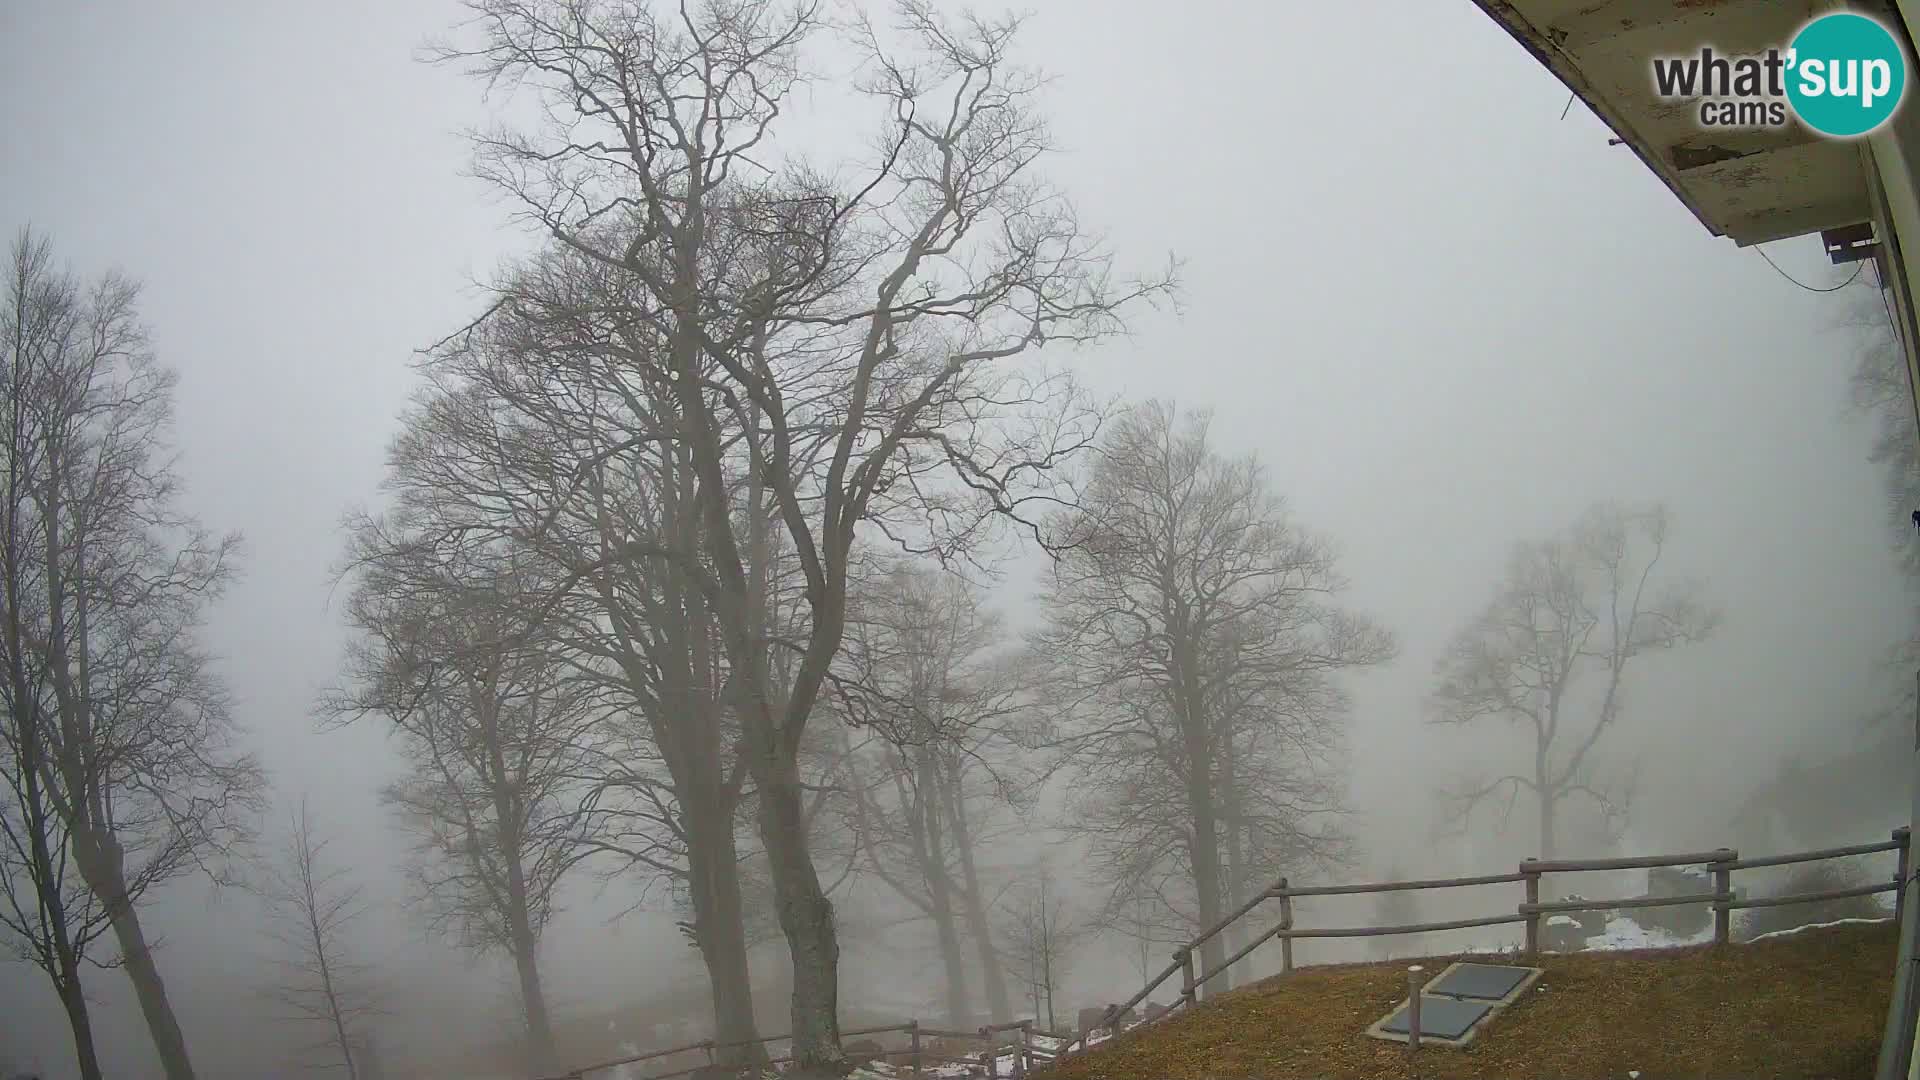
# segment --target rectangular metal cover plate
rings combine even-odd
[[[1423,995],[1421,999],[1421,1030],[1423,1035],[1441,1039],[1456,1040],[1467,1034],[1475,1024],[1488,1014],[1492,1007],[1489,1003]],[[1406,1005],[1402,1004],[1381,1026],[1381,1031],[1404,1035],[1409,1031]]]
[[[1451,997],[1496,1001],[1506,998],[1530,974],[1529,969],[1509,966],[1471,963],[1460,963],[1425,987],[1426,993],[1445,995]]]

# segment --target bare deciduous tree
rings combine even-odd
[[[360,578],[348,603],[349,620],[361,635],[348,649],[348,688],[329,695],[322,708],[338,723],[376,714],[389,721],[410,771],[383,794],[417,842],[409,873],[428,926],[471,949],[504,951],[514,961],[533,1066],[542,1070],[558,1064],[537,957],[540,936],[554,911],[561,883],[587,850],[571,806],[600,711],[593,684],[576,678],[553,656],[550,635],[526,622],[529,599],[551,594],[512,551],[467,552],[473,559],[446,560],[420,534],[405,505],[388,521],[362,520],[355,531],[353,563]]]
[[[330,841],[317,833],[307,802],[303,799],[292,817],[278,864],[269,869],[263,892],[276,923],[272,933],[281,953],[276,959],[281,975],[266,991],[282,1009],[282,1018],[324,1032],[306,1048],[321,1059],[313,1067],[345,1071],[350,1080],[366,1077],[362,1048],[368,1035],[361,1026],[379,1012],[372,968],[359,960],[349,939],[352,925],[364,912],[361,886],[349,883],[346,869],[329,864],[326,853]]]
[[[1010,1020],[1012,1005],[988,913],[979,857],[994,837],[996,808],[1028,804],[1033,786],[1002,726],[1020,710],[1023,689],[995,650],[1006,644],[1000,618],[984,608],[977,588],[960,578],[897,562],[855,596],[840,691],[857,721],[875,734],[855,761],[859,771],[850,787],[847,822],[873,874],[933,924],[945,973],[950,1024],[958,1028],[972,1023],[963,939],[971,935],[994,1022]]]
[[[746,772],[737,723],[727,706],[725,658],[699,572],[640,550],[699,550],[701,529],[684,452],[658,434],[670,425],[671,403],[584,344],[619,330],[604,314],[624,301],[595,264],[561,250],[518,269],[519,288],[552,302],[541,312],[505,310],[435,353],[427,369],[432,385],[409,415],[390,460],[387,485],[397,503],[382,543],[417,548],[428,563],[450,564],[506,549],[539,571],[546,584],[520,594],[520,617],[539,632],[570,679],[592,687],[605,706],[592,731],[581,731],[574,817],[604,873],[642,876],[641,903],[661,881],[687,911],[686,932],[708,967],[717,1035],[729,1060],[762,1056],[755,1037],[736,826]],[[772,595],[760,606],[777,622],[779,606]],[[757,548],[777,564],[772,544]]]
[[[1532,794],[1538,813],[1539,857],[1555,857],[1556,814],[1565,801],[1583,796],[1611,814],[1620,811],[1620,795],[1596,780],[1596,748],[1625,711],[1627,668],[1639,657],[1706,640],[1720,620],[1697,582],[1667,579],[1659,573],[1669,530],[1668,512],[1660,505],[1637,507],[1602,502],[1588,509],[1563,535],[1517,545],[1489,607],[1455,635],[1436,667],[1439,683],[1430,703],[1434,722],[1459,726],[1490,720],[1519,728],[1530,766],[1490,779],[1470,779],[1449,795],[1462,818],[1483,803],[1505,796],[1508,813],[1522,792]]]
[[[1395,653],[1391,635],[1332,603],[1343,586],[1329,545],[1294,525],[1254,459],[1224,459],[1210,448],[1205,414],[1181,417],[1172,406],[1156,402],[1137,406],[1119,419],[1103,440],[1079,506],[1053,521],[1054,543],[1062,550],[1043,598],[1050,620],[1034,641],[1060,725],[1055,741],[1082,782],[1075,824],[1092,837],[1096,872],[1113,890],[1110,915],[1146,894],[1194,929],[1215,925],[1260,874],[1338,853],[1339,735],[1348,703],[1338,673],[1383,662]],[[1209,972],[1223,960],[1226,942],[1217,934],[1202,949]]]
[[[92,942],[109,930],[104,911],[70,863],[67,824],[50,789],[54,736],[44,728],[55,718],[42,655],[29,636],[42,614],[43,577],[38,530],[34,525],[33,491],[39,477],[42,416],[35,407],[41,384],[57,372],[62,353],[90,319],[76,281],[54,270],[49,242],[23,232],[12,247],[4,328],[8,351],[4,400],[7,422],[5,520],[0,526],[0,604],[4,604],[5,689],[6,801],[0,812],[6,845],[0,856],[0,881],[7,907],[1,915],[15,955],[36,965],[48,976],[67,1014],[82,1080],[99,1080],[101,1075],[81,970]]]
[[[138,315],[138,285],[113,273],[86,287],[54,268],[47,243],[24,232],[15,245],[6,317],[9,354],[5,408],[9,424],[5,461],[4,604],[9,736],[21,837],[42,903],[57,902],[34,921],[63,973],[56,981],[83,1043],[75,960],[93,919],[60,895],[65,873],[44,845],[61,834],[73,866],[111,930],[168,1080],[191,1080],[192,1062],[140,919],[139,905],[153,887],[198,870],[223,881],[225,859],[248,841],[264,778],[255,760],[238,751],[225,689],[197,639],[203,612],[230,578],[238,536],[215,538],[176,506],[179,483],[168,449],[175,375],[156,362]]]
[[[1089,924],[1061,897],[1050,869],[1041,868],[1015,887],[1002,909],[1006,927],[1002,935],[1009,944],[1011,966],[1016,980],[1027,989],[1036,1019],[1044,1017],[1048,1031],[1059,1031],[1055,1006],[1055,994],[1063,989],[1072,957],[1084,941]]]
[[[473,0],[480,43],[446,51],[490,80],[508,80],[542,94],[547,127],[479,137],[479,172],[514,198],[544,234],[608,272],[628,299],[607,315],[623,329],[595,343],[604,360],[646,378],[673,409],[662,432],[686,452],[702,550],[642,545],[618,554],[671,557],[699,583],[719,630],[780,917],[794,965],[794,1054],[802,1069],[838,1066],[838,946],[831,907],[811,857],[798,752],[845,631],[848,567],[863,522],[915,548],[956,552],[1047,488],[1059,463],[1086,442],[1088,417],[1063,382],[1001,363],[1046,343],[1087,343],[1119,331],[1122,308],[1166,293],[1168,280],[1120,281],[1062,196],[1034,175],[1049,138],[1031,103],[1041,80],[1008,62],[1015,20],[948,22],[918,0],[898,6],[898,27],[918,58],[896,56],[864,21],[856,37],[872,75],[859,87],[885,111],[878,161],[828,173],[792,166],[772,182],[758,179],[820,23],[815,6],[759,0],[658,11],[632,0]],[[754,513],[742,538],[728,474],[744,475],[776,507],[774,521],[804,578],[805,626],[786,647],[798,657],[790,681],[776,679],[757,604]],[[503,289],[502,305],[545,306],[522,278]]]

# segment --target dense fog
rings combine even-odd
[[[102,1076],[262,1078],[359,1057],[356,1076],[534,1076],[677,1043],[783,1034],[831,1059],[834,1031],[907,1019],[957,1029],[1026,1016],[1063,1029],[1159,972],[1176,947],[1283,875],[1296,884],[1506,873],[1523,857],[1794,849],[1880,840],[1906,820],[1915,609],[1913,417],[1872,267],[1832,265],[1811,237],[1747,250],[1709,235],[1602,123],[1471,4],[1397,4],[1389,34],[1368,5],[1169,5],[1052,0],[1021,20],[952,5],[651,4],[644,0],[361,1],[324,5],[9,4],[0,13],[0,82],[10,103],[0,186],[9,234],[6,704],[0,1076],[83,1077],[29,833],[45,832]],[[1415,920],[1511,912],[1512,890],[1421,895]],[[1301,923],[1357,926],[1393,917],[1370,897],[1301,901]],[[1383,956],[1366,940],[1299,942],[1300,964]],[[1628,896],[1642,877],[1552,883]],[[1458,946],[1515,940],[1500,927],[1462,932]],[[1232,979],[1279,970],[1266,945]]]

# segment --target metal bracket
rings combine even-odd
[[[1877,254],[1880,246],[1875,236],[1873,223],[1869,221],[1822,231],[1820,235],[1825,249],[1832,263],[1838,265],[1861,261]]]

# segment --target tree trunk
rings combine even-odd
[[[804,794],[793,755],[762,746],[755,749],[762,759],[756,772],[762,841],[769,860],[779,922],[788,943],[793,968],[792,1041],[796,1070],[801,1074],[838,1075],[844,1071],[837,1016],[837,967],[839,952],[831,902],[824,893],[810,857],[804,807]]]
[[[1198,659],[1205,642],[1205,628],[1195,621],[1174,580],[1168,575],[1161,583],[1161,601],[1168,606],[1167,624],[1171,647],[1167,689],[1172,716],[1178,728],[1185,756],[1183,777],[1189,812],[1188,846],[1198,905],[1198,933],[1216,927],[1223,913],[1223,877],[1220,854],[1219,817],[1213,791],[1217,777],[1215,742],[1203,691],[1202,666]],[[1200,976],[1218,970],[1225,956],[1223,935],[1215,934],[1200,946]],[[1212,997],[1219,980],[1208,982],[1201,996]],[[1167,552],[1167,566],[1174,565],[1179,553]]]
[[[945,836],[940,824],[945,802],[933,748],[924,744],[914,747],[914,796],[918,813],[913,823],[915,845],[928,889],[930,915],[934,924],[944,968],[949,1022],[956,1029],[970,1028],[965,969],[948,873]]]
[[[949,812],[963,878],[965,911],[980,963],[992,1021],[997,1024],[1012,1021],[1012,1004],[999,952],[995,947],[974,855],[974,844],[966,813],[965,795],[957,768],[950,761],[947,768],[948,782],[943,786],[950,804]]]
[[[1051,903],[1047,880],[1044,876],[1041,881],[1040,896],[1041,955],[1045,996],[1047,1023],[1050,1030],[1058,1030],[1054,1002],[1054,960],[1056,945],[1054,938]]]
[[[73,832],[75,861],[90,889],[100,898],[121,951],[124,967],[133,987],[167,1080],[193,1080],[195,1075],[183,1033],[174,1014],[136,911],[128,896],[124,876],[123,854],[117,838],[105,829],[95,826]]]
[[[1539,859],[1546,860],[1554,858],[1556,853],[1555,812],[1559,792],[1551,781],[1547,746],[1543,744],[1537,749],[1535,788],[1539,806]]]
[[[1203,932],[1217,925],[1224,913],[1218,813],[1214,799],[1215,753],[1199,685],[1199,666],[1194,659],[1198,644],[1176,634],[1174,675],[1172,687],[1174,713],[1181,729],[1186,757],[1184,778],[1190,815],[1189,849],[1198,903],[1199,932]],[[1201,975],[1218,970],[1225,955],[1223,936],[1217,933],[1200,946]],[[1209,998],[1217,991],[1217,980],[1208,983],[1202,995]]]
[[[937,936],[946,975],[947,1006],[950,1022],[955,1029],[968,1029],[972,1028],[965,976],[964,958],[953,912],[949,910],[935,916]]]
[[[13,735],[22,781],[23,807],[38,903],[49,934],[58,971],[47,971],[69,1019],[81,1080],[102,1080],[80,973],[81,959],[72,938],[59,867],[49,835],[51,820],[43,798],[40,777],[42,747],[35,713],[23,714]],[[17,606],[8,603],[9,672],[16,702],[31,702],[19,651],[20,637]]]
[[[1225,732],[1221,744],[1220,758],[1223,822],[1227,843],[1226,894],[1224,906],[1237,908],[1247,897],[1245,851],[1240,793],[1237,787],[1235,749],[1230,732]],[[1236,954],[1244,943],[1244,930],[1236,924],[1223,932],[1223,951]],[[1233,973],[1227,972],[1220,977],[1218,989],[1224,991],[1232,988],[1234,981]]]
[[[64,971],[57,988],[60,999],[68,1017],[75,1045],[76,1061],[82,1080],[102,1080],[103,1075],[99,1064],[92,1031],[89,1009],[80,980],[79,959],[68,950],[64,950],[59,962]]]
[[[688,855],[695,941],[708,972],[715,1042],[725,1044],[717,1050],[717,1062],[726,1065],[749,1065],[765,1062],[765,1047],[758,1042],[744,924],[744,908],[730,806],[717,806],[712,801],[694,807],[689,817]]]
[[[531,904],[525,869],[523,840],[524,810],[520,801],[518,779],[509,772],[494,707],[487,707],[485,734],[494,786],[493,799],[502,858],[507,874],[507,920],[508,944],[516,968],[530,1056],[537,1069],[544,1071],[557,1068],[556,1049],[538,966],[538,937],[531,922]]]
[[[524,907],[516,907],[512,917],[513,955],[528,1035],[530,1055],[537,1069],[544,1071],[557,1066],[557,1054],[537,961],[537,941],[531,930]]]
[[[682,625],[667,628],[666,662],[660,665],[665,703],[650,719],[657,745],[663,748],[676,797],[684,807],[690,896],[694,912],[694,940],[708,972],[715,1042],[725,1044],[716,1052],[719,1064],[754,1065],[766,1062],[766,1046],[758,1041],[735,826],[739,789],[728,780],[723,737],[723,679],[715,652],[713,611],[696,585],[673,573],[663,582],[668,611],[685,613]],[[670,451],[661,458],[661,528],[688,550],[699,550],[702,523],[695,509],[695,474]],[[754,617],[749,629],[758,636],[765,605],[764,574],[756,572],[752,580]],[[764,551],[762,514],[753,514],[751,547],[758,567]],[[632,673],[636,686],[647,686],[650,674],[640,669]]]
[[[335,1044],[350,1080],[360,1080],[356,1057],[334,981],[327,942],[322,926],[321,906],[312,882],[311,867],[311,850],[307,845],[303,804],[300,839],[302,877],[305,883],[302,896],[313,961],[316,967],[334,1035]]]
[[[1187,786],[1192,819],[1190,847],[1199,911],[1200,932],[1210,929],[1219,922],[1224,913],[1217,817],[1208,785],[1190,770]],[[1202,944],[1200,953],[1201,975],[1218,970],[1226,955],[1222,935],[1217,934]],[[1210,997],[1218,992],[1217,979],[1209,982],[1203,990],[1202,997]]]
[[[734,541],[718,442],[703,401],[705,389],[694,376],[699,349],[689,316],[681,316],[672,338],[676,371],[674,390],[689,429],[694,477],[704,492],[705,527],[723,576],[741,588],[742,607],[717,612],[726,649],[745,694],[742,723],[759,804],[759,827],[770,870],[778,917],[792,961],[791,1044],[795,1074],[839,1075],[847,1071],[838,1029],[837,972],[839,952],[833,912],[811,859],[804,792],[796,761],[801,732],[844,628],[844,612],[809,589],[808,601],[816,620],[805,659],[789,697],[776,696],[765,623],[771,603],[769,527],[762,471],[748,469],[748,553],[743,563]],[[698,256],[701,209],[696,201],[689,209],[690,243],[679,252],[678,282],[690,313],[697,305],[700,287],[694,264]],[[758,439],[757,406],[749,437]],[[844,579],[838,601],[844,606]]]
[[[351,1039],[347,1030],[330,986],[327,991],[331,1018],[337,1047],[342,1056],[342,1060],[347,1072],[348,1080],[359,1080],[359,1071]]]

